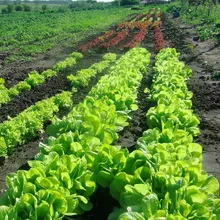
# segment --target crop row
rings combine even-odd
[[[123,219],[135,220],[154,219],[180,220],[189,219],[211,219],[216,220],[220,218],[220,199],[215,198],[219,190],[219,182],[212,176],[208,176],[202,169],[202,146],[193,142],[193,138],[199,134],[198,119],[192,110],[192,93],[187,89],[186,80],[191,76],[191,70],[178,60],[178,54],[173,48],[164,49],[156,56],[155,73],[151,90],[146,88],[145,92],[149,92],[149,100],[158,103],[147,112],[147,124],[150,129],[144,132],[142,137],[137,141],[137,149],[130,154],[127,149],[121,149],[110,145],[117,139],[117,132],[127,125],[130,111],[136,109],[137,89],[142,78],[140,70],[145,71],[151,57],[145,49],[136,48],[131,50],[118,61],[116,66],[112,67],[109,75],[104,76],[96,86],[91,91],[84,101],[73,109],[67,116],[62,119],[55,118],[47,130],[49,138],[46,144],[40,144],[40,153],[34,161],[28,161],[31,169],[27,171],[19,171],[8,176],[7,181],[8,189],[0,201],[0,216],[4,219],[60,219],[65,215],[72,215],[79,214],[92,208],[89,198],[99,185],[110,188],[111,195],[120,202],[121,208],[116,208],[113,213],[109,216],[108,220]]]
[[[113,53],[108,53],[103,56],[103,61],[101,61],[92,65],[87,69],[83,69],[77,72],[76,75],[72,75],[67,76],[68,82],[69,80],[74,89],[79,88],[77,87],[87,86],[90,78],[94,76],[98,73],[100,73],[104,71],[107,67],[109,67],[112,62],[116,61],[117,57],[117,55]]]
[[[99,36],[94,39],[90,41],[86,44],[85,45],[81,45],[79,49],[83,52],[84,52],[90,48],[100,44],[105,40],[115,35],[117,33],[113,30],[109,30],[108,32],[101,36]]]
[[[116,35],[116,36],[107,42],[106,43],[102,43],[101,46],[102,47],[106,48],[110,48],[114,47],[120,43],[118,42],[120,42],[128,36],[129,32],[130,31],[126,29],[121,31]]]
[[[160,10],[154,9],[153,9],[139,21],[131,23],[125,22],[121,24],[120,23],[120,27],[124,27],[132,30],[133,28],[139,29],[139,32],[136,34],[134,36],[130,41],[120,47],[123,48],[132,48],[141,44],[145,37],[149,28],[154,28],[155,32],[155,49],[158,51],[164,47],[165,45],[165,43],[163,39],[163,35],[161,31],[160,30],[161,23],[160,19],[161,20],[160,16],[161,16]],[[160,32],[159,34],[158,32],[158,28]]]
[[[71,107],[72,103],[71,98],[72,94],[76,92],[78,87],[87,85],[91,77],[95,76],[97,73],[101,72],[117,59],[115,54],[107,54],[103,56],[103,60],[98,63],[94,64],[88,69],[82,70],[77,72],[76,76],[70,75],[71,83],[73,87],[71,92],[64,92],[48,99],[42,100],[31,106],[17,116],[11,119],[0,124],[0,156],[5,156],[13,150],[15,146],[19,144],[23,144],[26,140],[31,138],[35,136],[37,132],[42,130],[45,122],[51,120],[56,112],[61,108],[66,107]],[[88,75],[89,72],[92,72],[92,74]],[[84,74],[87,73],[87,75]]]
[[[45,70],[45,71],[41,73],[41,74],[36,71],[33,71],[29,73],[27,78],[23,81],[21,81],[10,89],[7,89],[4,85],[4,81],[2,78],[2,83],[0,83],[0,92],[1,90],[0,97],[0,105],[8,103],[11,99],[12,98],[18,95],[22,92],[29,90],[34,87],[38,85],[42,84],[46,81],[45,80],[53,76],[57,75],[58,72],[63,71],[67,68],[71,67],[75,65],[77,60],[82,58],[84,56],[83,55],[77,52],[73,52],[72,54],[63,61],[61,61],[54,65],[52,69]]]
[[[90,210],[93,206],[89,201],[90,194],[93,194],[97,187],[97,182],[105,182],[109,180],[105,178],[106,167],[119,161],[123,153],[117,152],[117,149],[109,145],[117,138],[117,132],[127,125],[128,114],[131,110],[136,108],[137,89],[142,78],[140,71],[146,71],[146,67],[150,61],[150,54],[144,49],[136,49],[130,51],[120,58],[115,66],[111,68],[109,74],[102,77],[100,81],[91,91],[84,101],[73,109],[70,114],[61,120],[56,119],[48,129],[48,133],[50,136],[46,145],[40,144],[40,153],[34,161],[29,161],[30,169],[29,171],[20,170],[15,173],[9,174],[6,181],[8,189],[0,201],[0,216],[4,219],[60,219],[65,215],[72,215],[81,213],[86,210]],[[117,169],[117,167],[112,167],[108,170],[112,177]]]
[[[154,35],[155,47],[156,51],[158,51],[165,47],[166,44],[165,43],[163,36],[163,34],[160,27],[161,26],[161,22],[159,17],[157,21],[152,22],[153,19],[151,18],[149,19],[144,22],[143,21],[139,27],[139,32],[136,34],[134,36],[130,41],[120,47],[123,48],[132,48],[137,46],[141,44],[141,43],[144,39],[147,33],[148,28],[153,27],[154,29]]]
[[[122,46],[122,48],[132,48],[136,46],[141,44],[141,43],[144,39],[146,35],[148,27],[151,25],[151,21],[147,20],[144,25],[145,26],[141,27],[139,32],[135,35],[134,36],[131,40],[131,41]]]
[[[144,132],[142,137],[138,139],[137,146],[137,150],[133,151],[128,157],[123,169],[116,175],[110,185],[110,190],[113,197],[119,200],[121,207],[117,209],[109,216],[108,220],[119,219],[117,220],[127,219],[131,220],[160,219],[174,220],[199,219],[216,220],[220,218],[220,199],[217,198],[219,191],[219,184],[216,178],[212,176],[208,176],[202,169],[202,147],[198,144],[193,142],[193,137],[197,136],[199,132],[198,126],[199,120],[191,109],[192,105],[191,99],[192,93],[188,91],[186,81],[191,74],[191,70],[178,60],[178,55],[175,49],[162,49],[156,57],[155,71],[152,88],[149,95],[150,100],[157,103],[155,107],[150,108],[147,114],[147,124],[150,129]],[[149,88],[144,91],[149,92]]]
[[[164,39],[163,34],[160,27],[161,25],[161,21],[156,21],[158,22],[155,22],[153,26],[154,28],[154,33],[155,47],[156,51],[159,51],[164,48],[166,44]]]
[[[84,52],[90,48],[95,47],[106,48],[108,49],[116,46],[130,34],[134,31],[139,31],[139,33],[135,35],[133,39],[122,47],[123,48],[132,48],[140,44],[144,38],[146,34],[148,27],[150,27],[154,18],[157,19],[160,14],[160,11],[155,10],[151,10],[148,14],[145,15],[141,14],[137,15],[136,18],[131,21],[126,21],[119,24],[117,26],[116,30],[109,30],[108,32],[101,36],[99,36],[85,44],[80,46],[79,49]],[[154,17],[154,12],[156,15]]]
[[[71,92],[63,92],[55,96],[45,100],[37,102],[36,104],[31,106],[21,113],[14,118],[11,119],[0,124],[0,156],[5,156],[13,150],[16,145],[22,144],[29,138],[36,136],[36,132],[42,130],[45,122],[52,119],[55,113],[59,111],[62,107],[71,107]]]
[[[120,29],[125,29],[123,28],[131,30],[137,29],[140,29],[147,24],[145,22],[149,20],[152,21],[153,19],[151,18],[151,14],[146,14],[143,19],[139,21],[129,22],[123,22],[116,26]]]

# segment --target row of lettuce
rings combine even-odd
[[[95,191],[99,183],[106,185],[109,179],[104,172],[109,171],[111,178],[117,173],[121,166],[119,162],[126,159],[126,155],[118,148],[108,145],[118,138],[117,133],[128,124],[129,112],[137,108],[136,102],[137,94],[137,89],[143,76],[140,71],[145,72],[150,60],[150,54],[144,48],[135,48],[130,51],[120,58],[115,66],[110,67],[109,74],[102,77],[98,83],[90,92],[83,102],[73,108],[69,114],[61,119],[56,118],[48,128],[48,133],[49,137],[46,144],[40,144],[40,152],[33,161],[28,162],[31,168],[28,171],[22,170],[9,174],[6,180],[8,189],[4,194],[0,201],[0,219],[61,219],[66,215],[73,215],[81,213],[92,208],[89,198]]]
[[[71,55],[64,60],[57,63],[51,68],[53,69],[48,69],[42,72],[43,73],[38,73],[37,71],[33,71],[29,73],[27,78],[23,81],[21,81],[17,84],[10,88],[6,88],[4,79],[2,77],[0,80],[0,107],[4,104],[8,103],[12,98],[18,95],[22,92],[30,90],[34,87],[38,85],[42,84],[49,78],[55,76],[60,72],[65,70],[68,68],[72,67],[76,64],[78,60],[83,58],[82,54],[77,52],[73,52]]]
[[[156,104],[155,107],[151,107],[148,111],[146,116],[149,129],[144,132],[137,142],[136,150],[129,154],[126,162],[121,170],[113,179],[109,184],[111,195],[120,202],[121,208],[115,209],[108,219],[110,220],[121,219],[137,220],[153,219],[181,220],[192,219],[215,220],[220,219],[220,213],[219,184],[216,178],[207,174],[202,168],[202,147],[198,144],[193,142],[193,138],[199,134],[198,124],[199,120],[193,112],[191,99],[193,94],[187,89],[186,80],[191,76],[191,70],[178,60],[178,54],[175,49],[168,48],[160,51],[156,57],[155,70],[151,91],[145,90],[150,93],[149,100]]]
[[[72,86],[72,92],[65,91],[50,98],[40,101],[36,103],[17,115],[17,116],[6,121],[0,124],[0,156],[6,157],[17,145],[22,144],[31,139],[43,130],[45,122],[50,121],[59,110],[65,108],[71,108],[72,104],[71,98],[73,93],[77,92],[77,88],[84,87],[88,85],[89,80],[97,74],[102,72],[114,62],[116,61],[117,55],[112,53],[108,53],[103,56],[103,60],[90,66],[88,69],[83,69],[74,74],[70,74],[67,78],[70,82]]]
[[[119,59],[115,66],[111,67],[108,75],[103,76],[99,82],[91,91],[82,103],[78,105],[63,119],[55,118],[47,130],[49,137],[46,144],[40,144],[40,152],[33,161],[28,162],[31,168],[27,171],[20,170],[7,176],[6,182],[8,189],[0,200],[0,219],[61,219],[65,216],[80,214],[93,208],[89,198],[96,190],[98,186],[108,187],[112,196],[119,201],[121,207],[115,209],[108,219],[130,220],[159,219],[175,220],[194,219],[210,219],[215,220],[220,219],[220,199],[218,199],[219,183],[213,176],[208,176],[202,169],[202,147],[192,141],[199,133],[198,125],[199,121],[191,109],[192,105],[191,98],[193,94],[187,90],[186,81],[191,74],[191,70],[178,60],[178,55],[175,50],[170,48],[161,50],[156,57],[155,70],[151,92],[147,87],[145,91],[149,93],[149,99],[157,104],[147,112],[147,124],[149,128],[137,142],[137,149],[130,153],[125,149],[111,145],[118,137],[117,132],[123,129],[128,123],[129,115],[131,111],[136,109],[137,89],[143,77],[141,73],[146,73],[150,60],[150,54],[144,48],[134,48]]]

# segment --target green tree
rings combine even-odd
[[[47,10],[47,5],[42,5],[42,10],[45,11]]]
[[[23,7],[24,11],[29,12],[27,11],[31,11],[31,7],[28,5],[24,4]]]
[[[13,12],[14,8],[14,5],[10,4],[8,4],[7,7],[8,13],[9,13]]]
[[[111,3],[113,4],[111,5],[120,6],[121,0],[113,0],[115,1]]]
[[[23,7],[20,5],[16,5],[15,7],[15,11],[23,11]]]
[[[135,5],[140,3],[140,0],[121,0],[121,6],[130,5]]]
[[[2,10],[2,14],[7,14],[8,12],[7,8],[2,8],[1,12]]]

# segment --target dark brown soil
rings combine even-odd
[[[191,25],[183,24],[178,20],[173,20],[169,17],[165,17],[165,32],[170,43],[174,45],[181,53],[181,58],[193,71],[193,76],[189,79],[188,84],[189,89],[193,92],[194,95],[192,100],[195,113],[200,117],[200,129],[201,133],[196,142],[200,143],[203,148],[203,162],[204,170],[213,175],[220,181],[220,81],[216,79],[212,79],[211,75],[220,69],[220,48],[211,40],[203,42],[195,41],[193,39],[196,35],[195,26]]]
[[[93,209],[81,215],[74,216],[68,217],[64,217],[64,220],[100,220],[98,219],[106,220],[112,211],[113,207],[118,207],[120,206],[118,201],[112,198],[109,191],[109,188],[103,188],[99,186],[97,190],[91,197],[91,201],[93,205]]]
[[[34,70],[41,72],[45,70],[50,68],[58,62],[58,61],[63,60],[72,52],[74,51],[74,47],[69,43],[70,46],[68,47],[59,46],[59,45],[55,47],[49,51],[43,54],[40,54],[35,60],[27,62],[20,62],[22,61],[15,62],[5,65],[0,66],[0,73],[1,71],[0,77],[4,78],[6,82],[6,87],[10,88],[11,87],[16,84],[20,81],[24,80],[27,77],[28,73]]]

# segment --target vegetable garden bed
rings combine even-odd
[[[155,53],[165,46],[176,46],[183,54],[187,51],[183,44],[184,38],[179,39],[173,32],[169,33],[167,24],[160,21],[160,13],[158,9],[152,11],[147,16],[141,15],[120,24],[105,35],[99,36],[79,47],[84,56],[75,66],[46,80],[46,82],[16,96],[1,107],[2,121],[6,119],[9,109],[14,117],[23,110],[40,100],[56,95],[61,90],[68,90],[73,92],[71,104],[75,107],[71,110],[58,112],[57,117],[48,118],[37,137],[31,136],[24,145],[15,146],[15,151],[6,159],[1,158],[2,168],[0,177],[3,192],[5,175],[12,171],[16,173],[9,175],[6,182],[8,189],[0,201],[0,217],[4,218],[27,219],[31,216],[35,219],[113,219],[187,219],[191,218],[202,219],[216,219],[220,218],[218,193],[219,187],[217,180],[213,177],[209,177],[201,171],[201,146],[193,142],[193,137],[198,135],[199,131],[198,127],[199,121],[191,108],[195,102],[200,114],[203,109],[200,108],[201,98],[191,82],[189,87],[196,93],[191,102],[192,93],[187,90],[186,81],[190,74],[189,70],[180,62],[174,48],[161,51],[154,62]],[[91,64],[101,62],[102,51],[115,52],[120,55],[115,63],[114,55],[108,55],[109,59],[113,59],[111,65],[104,62],[91,68]],[[150,50],[151,56],[144,48],[134,48],[125,53],[129,47],[141,45]],[[202,135],[204,135],[203,129],[215,129],[205,124],[202,117]],[[210,109],[219,109],[217,97]],[[206,146],[205,139],[194,139]],[[26,163],[28,159],[33,159],[35,153],[39,153],[34,160]],[[21,103],[22,97],[27,100],[27,104]],[[131,31],[134,23],[136,30]],[[215,138],[217,145],[220,140]],[[215,89],[215,95],[220,91]],[[25,169],[16,171],[19,167]],[[88,70],[77,71],[84,68]],[[102,46],[98,50],[97,45]],[[87,81],[92,77],[91,82]]]

